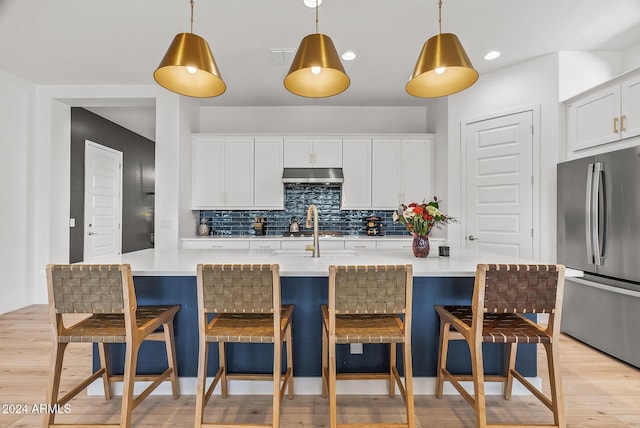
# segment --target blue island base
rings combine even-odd
[[[415,394],[434,395],[438,353],[439,321],[433,305],[463,305],[471,303],[474,279],[470,277],[415,277],[413,291],[412,351]],[[294,304],[293,323],[293,349],[295,394],[321,394],[321,321],[320,304],[327,304],[328,282],[327,277],[281,277],[282,304]],[[134,282],[139,306],[177,304],[182,306],[175,319],[176,354],[182,394],[195,394],[198,356],[198,337],[196,283],[196,277],[154,276],[136,276]],[[227,359],[230,372],[267,373],[272,370],[272,344],[228,344]],[[388,345],[366,344],[362,354],[350,354],[349,345],[339,345],[336,356],[338,371],[357,372],[384,372],[389,364]],[[138,374],[145,374],[164,371],[167,363],[163,342],[146,342],[141,346],[138,362]],[[536,377],[536,346],[524,344],[518,347],[516,366],[519,371],[539,387],[541,383]],[[464,340],[450,344],[448,356],[448,369],[454,373],[470,373],[470,358],[468,348]],[[498,344],[485,344],[483,348],[485,372],[489,374],[502,374],[505,370],[506,346]],[[367,381],[366,389],[362,387],[362,381],[341,381],[338,387],[339,393],[374,394],[386,394],[386,381]],[[272,394],[272,387],[269,382],[234,381],[230,386],[230,393],[251,394]],[[125,345],[111,344],[109,351],[112,374],[122,374]],[[213,348],[209,354],[208,374],[212,376],[218,368],[218,352]],[[501,394],[500,384],[488,384],[486,394]],[[102,395],[102,388],[99,381],[89,389],[89,394]],[[94,347],[93,368],[99,367],[97,347]],[[170,393],[170,388],[163,385],[156,391]],[[402,361],[399,357],[399,372],[403,374]],[[118,385],[114,393],[122,393]],[[519,393],[516,383],[513,394]]]

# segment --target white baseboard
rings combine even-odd
[[[342,380],[337,383],[337,395],[384,395],[388,393],[388,383],[384,380]],[[271,381],[260,381],[230,380],[229,385],[229,395],[270,395],[274,392]],[[298,395],[322,395],[321,377],[294,377],[294,392]],[[435,395],[436,377],[417,377],[413,379],[414,395]],[[195,395],[196,391],[197,381],[196,377],[180,377],[179,382],[181,395]],[[503,384],[498,382],[485,382],[485,395],[501,395],[503,391]],[[103,395],[102,379],[98,379],[89,386],[87,395]],[[165,381],[153,391],[153,395],[171,395],[170,383]],[[512,395],[532,395],[529,391],[516,380],[514,380]],[[457,391],[449,382],[445,382],[444,395],[458,395]],[[538,377],[529,377],[527,378],[537,389],[542,390],[542,379]],[[137,382],[133,394],[139,394],[151,382]],[[122,395],[122,382],[114,382],[113,387],[113,394]],[[473,387],[471,382],[461,382],[466,390],[473,395]],[[215,394],[220,394],[220,385],[217,385],[214,391]],[[366,388],[362,387],[366,381]],[[208,384],[213,379],[209,378]]]

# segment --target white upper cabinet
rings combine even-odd
[[[214,137],[213,136],[193,136],[192,159],[192,209],[245,209],[253,206],[254,168],[254,138],[240,137]]]
[[[400,139],[380,139],[374,138],[372,144],[372,207],[376,209],[395,209],[401,201],[402,185],[402,179],[401,175],[402,167],[402,144]]]
[[[622,138],[628,138],[640,135],[640,73],[638,75],[623,82],[621,86],[621,104],[622,102],[621,132]]]
[[[374,138],[372,144],[372,209],[396,209],[400,203],[420,202],[432,199],[435,176],[433,161],[434,140],[431,136],[423,138],[400,138],[380,139]]]
[[[402,139],[402,179],[403,187],[402,192],[403,200],[400,202],[409,203],[414,202],[419,203],[425,201],[433,200],[434,194],[435,169],[434,164],[434,139]]]
[[[284,187],[282,182],[283,162],[283,138],[256,137],[255,142],[255,154],[254,159],[255,167],[254,190],[254,208],[259,209],[274,209],[279,210],[284,209],[283,193]]]
[[[302,168],[309,167],[342,167],[342,139],[338,138],[284,138],[284,167]]]
[[[372,195],[371,190],[371,148],[372,142],[370,138],[352,138],[350,139],[343,139],[342,147],[343,151],[343,166],[344,182],[342,185],[342,200],[341,209],[366,209],[371,208],[371,199]]]
[[[570,151],[577,151],[612,142],[640,135],[640,72],[622,80],[618,80],[587,93],[574,99],[567,104],[567,135],[568,147]]]

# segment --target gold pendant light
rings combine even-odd
[[[193,15],[194,1],[191,0],[191,32],[176,35],[157,69],[154,73],[154,78],[158,84],[169,90],[182,95],[201,98],[217,96],[225,92],[226,86],[218,69],[208,44],[205,39],[193,33]]]
[[[424,45],[415,67],[411,78],[406,86],[406,90],[410,95],[427,98],[441,97],[459,92],[471,86],[477,81],[479,74],[474,68],[457,36],[449,33],[442,34],[441,17],[442,1],[438,0],[439,12],[439,34],[428,39]]]
[[[314,98],[330,97],[346,90],[350,84],[350,80],[344,69],[334,45],[330,37],[323,34],[318,33],[318,2],[316,2],[316,33],[308,35],[302,40],[290,67],[289,71],[284,80],[284,86],[292,93],[300,96]]]

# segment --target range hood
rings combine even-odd
[[[282,180],[283,183],[310,183],[337,184],[345,182],[342,168],[284,168]]]

